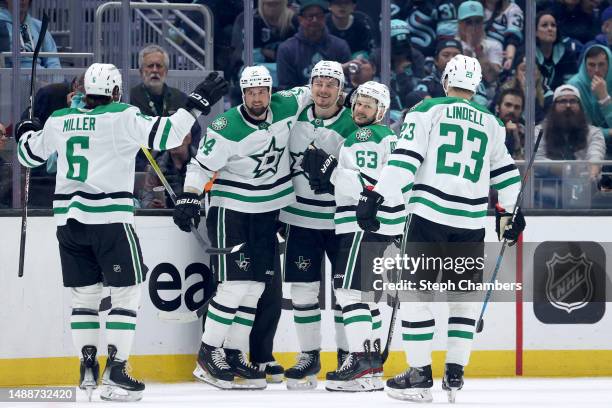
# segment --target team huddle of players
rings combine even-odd
[[[213,268],[219,285],[209,304],[194,376],[219,388],[263,389],[273,367],[256,365],[249,360],[249,336],[256,316],[267,313],[264,298],[281,296],[278,291],[268,290],[279,277],[275,273],[278,221],[283,223],[281,234],[286,241],[282,279],[290,284],[293,312],[300,351],[295,365],[283,372],[289,389],[315,389],[321,366],[321,315],[318,296],[325,255],[332,264],[338,368],[326,375],[326,390],[351,392],[385,390],[392,397],[409,401],[432,402],[431,347],[435,325],[431,309],[432,293],[416,292],[411,302],[402,308],[402,338],[410,369],[383,384],[382,323],[377,304],[366,300],[364,293],[372,290],[370,279],[373,258],[381,256],[398,235],[410,252],[410,243],[465,242],[476,257],[481,254],[489,186],[499,190],[498,231],[500,238],[516,241],[525,224],[519,209],[512,223],[515,202],[520,186],[520,176],[504,145],[505,128],[490,112],[470,100],[482,78],[478,60],[460,55],[449,62],[442,78],[447,97],[425,100],[406,115],[399,139],[383,121],[391,102],[387,86],[370,80],[345,97],[343,67],[335,61],[321,61],[313,68],[309,85],[272,94],[272,78],[265,67],[245,67],[240,80],[243,103],[214,118],[187,170],[183,193],[177,198],[173,219],[180,229],[188,232],[199,224],[203,186],[214,177],[214,183],[206,198],[206,225],[211,245],[221,249],[243,244],[239,251],[213,256]],[[54,151],[59,153],[54,211],[57,221],[64,283],[73,293],[71,327],[75,344],[81,356],[81,387],[91,393],[98,383],[97,351],[99,324],[97,307],[104,282],[110,286],[113,307],[106,324],[110,355],[102,378],[103,400],[140,400],[145,384],[129,376],[125,367],[132,343],[144,266],[133,222],[132,198],[134,157],[142,146],[162,151],[179,145],[196,118],[224,95],[227,85],[213,73],[190,94],[186,107],[167,118],[143,116],[135,107],[119,103],[122,77],[111,64],[93,64],[85,75],[86,106],[56,111],[42,129],[35,121],[22,121],[17,128],[21,164],[32,167],[43,163]],[[448,348],[443,386],[452,401],[463,384],[463,368],[467,365],[480,304],[460,290],[449,299]],[[85,117],[96,123],[77,135],[65,121]],[[411,279],[437,281],[438,270],[419,270]],[[482,268],[465,271],[461,278],[482,279]],[[450,274],[441,280],[458,279]]]

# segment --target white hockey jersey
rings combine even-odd
[[[179,146],[195,122],[194,116],[182,108],[169,117],[151,117],[141,114],[138,108],[128,104],[114,102],[91,109],[68,108],[55,111],[49,118],[40,132],[28,132],[20,140],[18,147],[18,156],[21,164],[28,167],[35,167],[43,164],[52,153],[58,152],[56,186],[53,201],[53,211],[58,225],[65,225],[68,218],[72,218],[86,224],[133,223],[134,201],[135,157],[141,146],[156,150],[165,150]]]
[[[241,112],[241,105],[233,108],[218,116],[207,129],[206,136],[201,140],[196,157],[192,158],[188,166],[184,187],[201,192],[205,184],[218,172],[210,193],[210,207],[218,206],[245,213],[259,213],[273,211],[284,207],[296,201],[290,171],[290,161],[288,148],[289,134],[303,108],[311,102],[310,89],[306,87],[299,87],[288,91],[283,91],[273,94],[266,120],[257,126],[247,120]]]
[[[337,234],[362,231],[356,220],[356,206],[364,187],[376,185],[378,179],[389,160],[397,142],[397,138],[394,132],[388,127],[376,124],[363,127],[352,133],[346,140],[340,151],[338,165],[332,176],[332,181],[335,187],[335,198],[337,205],[334,220]],[[377,215],[380,225],[379,234],[394,236],[402,234],[406,217],[404,201],[401,188],[386,195]]]
[[[311,143],[337,158],[345,138],[358,128],[352,119],[351,110],[343,107],[334,117],[326,119],[319,119],[314,117],[314,104],[310,104],[302,111],[290,135],[289,147],[291,170],[296,197],[296,202],[282,209],[279,217],[280,221],[305,228],[320,229],[335,229],[334,221],[335,205],[334,196],[330,194],[317,195],[311,189],[307,178],[301,166],[304,152]]]
[[[508,211],[512,213],[520,187],[520,175],[505,145],[505,128],[502,122],[481,105],[461,98],[445,97],[424,100],[406,115],[398,144],[380,178],[374,190],[386,197],[395,195],[407,183],[413,184],[407,211],[437,223],[459,228],[474,229],[483,228],[487,211],[489,187],[499,190],[499,203]]]

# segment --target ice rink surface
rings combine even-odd
[[[415,404],[396,400],[390,398],[383,392],[361,393],[332,393],[324,390],[324,382],[319,382],[318,390],[308,391],[287,391],[284,384],[269,385],[265,391],[221,391],[199,382],[174,384],[148,384],[142,401],[135,403],[110,403],[99,400],[99,390],[94,393],[92,404],[99,406],[106,405],[118,405],[122,407],[159,407],[238,408],[368,408],[397,407]],[[492,407],[515,408],[545,407],[558,408],[571,408],[612,407],[612,378],[587,378],[573,379],[551,378],[473,379],[467,378],[465,388],[458,393],[456,407],[488,408]],[[63,407],[85,406],[89,404],[83,391],[77,394],[77,403],[18,403],[12,405],[21,408],[30,406],[40,408],[44,406]],[[449,405],[445,392],[440,389],[441,380],[435,379],[433,405]],[[430,406],[427,404],[416,404],[416,406]]]

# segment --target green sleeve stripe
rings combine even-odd
[[[133,205],[124,205],[114,204],[103,206],[95,207],[86,205],[79,202],[72,202],[66,207],[53,207],[53,213],[57,215],[67,214],[70,208],[76,208],[82,211],[87,212],[93,213],[114,212],[118,211],[129,212],[134,212],[134,208]]]
[[[21,158],[27,163],[28,167],[36,167],[40,165],[41,164],[34,164],[29,160],[28,159],[23,152],[22,146],[21,142],[18,147],[18,151]]]
[[[294,322],[300,324],[314,323],[315,322],[321,321],[321,314],[316,314],[318,315],[302,317],[304,316],[294,316]]]
[[[500,190],[511,185],[522,182],[521,181],[521,177],[519,176],[514,176],[502,182],[495,184],[491,185],[492,189]]]
[[[448,330],[448,337],[454,337],[468,339],[473,339],[473,334],[474,333],[465,331],[459,330]]]
[[[344,319],[343,321],[345,326],[353,323],[362,322],[372,322],[372,318],[371,315],[356,315],[358,316],[354,316]]]
[[[332,213],[318,213],[310,211],[300,209],[293,207],[289,206],[284,208],[283,209],[283,210],[289,213],[300,216],[319,219],[330,219],[330,220],[334,218],[334,214]]]
[[[390,160],[387,164],[391,166],[394,166],[406,169],[415,174],[417,170],[416,166],[406,162],[397,160]]]
[[[237,316],[235,316],[233,320],[233,322],[247,326],[252,327],[254,322],[251,320],[247,319]]]
[[[209,310],[207,313],[207,318],[209,318],[218,322],[226,325],[230,325],[233,323],[234,319],[230,319],[224,318],[213,313]]]
[[[408,334],[404,333],[401,338],[405,341],[425,341],[432,340],[434,335],[434,333],[414,334]]]
[[[136,326],[137,325],[132,323],[118,322],[106,322],[106,329],[115,330],[135,330]]]
[[[160,143],[160,150],[162,151],[166,150],[166,148],[168,136],[172,126],[172,125],[170,118],[166,119],[166,123],[163,130]]]
[[[257,196],[247,196],[239,194],[224,191],[214,190],[214,188],[211,192],[211,197],[217,196],[222,197],[234,199],[239,201],[257,203],[271,201],[290,194],[294,192],[293,186],[291,186],[277,193],[271,195]]]
[[[413,183],[411,183],[407,185],[403,188],[402,188],[401,192],[404,193],[405,193],[411,190],[413,186]]]
[[[449,208],[442,206],[423,197],[411,197],[408,203],[420,203],[425,205],[429,207],[438,212],[449,215],[465,217],[472,218],[478,218],[485,217],[487,213],[487,210],[479,211],[471,211]]]
[[[72,322],[71,325],[71,329],[77,329],[75,330],[86,329],[97,329],[101,328],[99,322]]]

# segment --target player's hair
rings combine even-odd
[[[162,47],[158,45],[154,44],[149,44],[140,50],[138,54],[138,63],[139,69],[143,68],[144,61],[144,57],[149,54],[156,53],[163,53],[164,64],[167,70],[169,67],[169,55],[166,50]]]
[[[587,59],[596,57],[602,54],[606,57],[606,60],[608,60],[608,55],[605,51],[603,47],[600,45],[596,45],[589,48],[589,49],[586,53],[584,59],[585,62]]]
[[[498,97],[496,102],[496,106],[500,106],[502,102],[506,95],[511,95],[515,96],[520,97],[522,102],[521,103],[523,110],[524,108],[525,98],[524,93],[521,88],[514,87],[510,87],[512,88],[504,88],[500,93]]]

